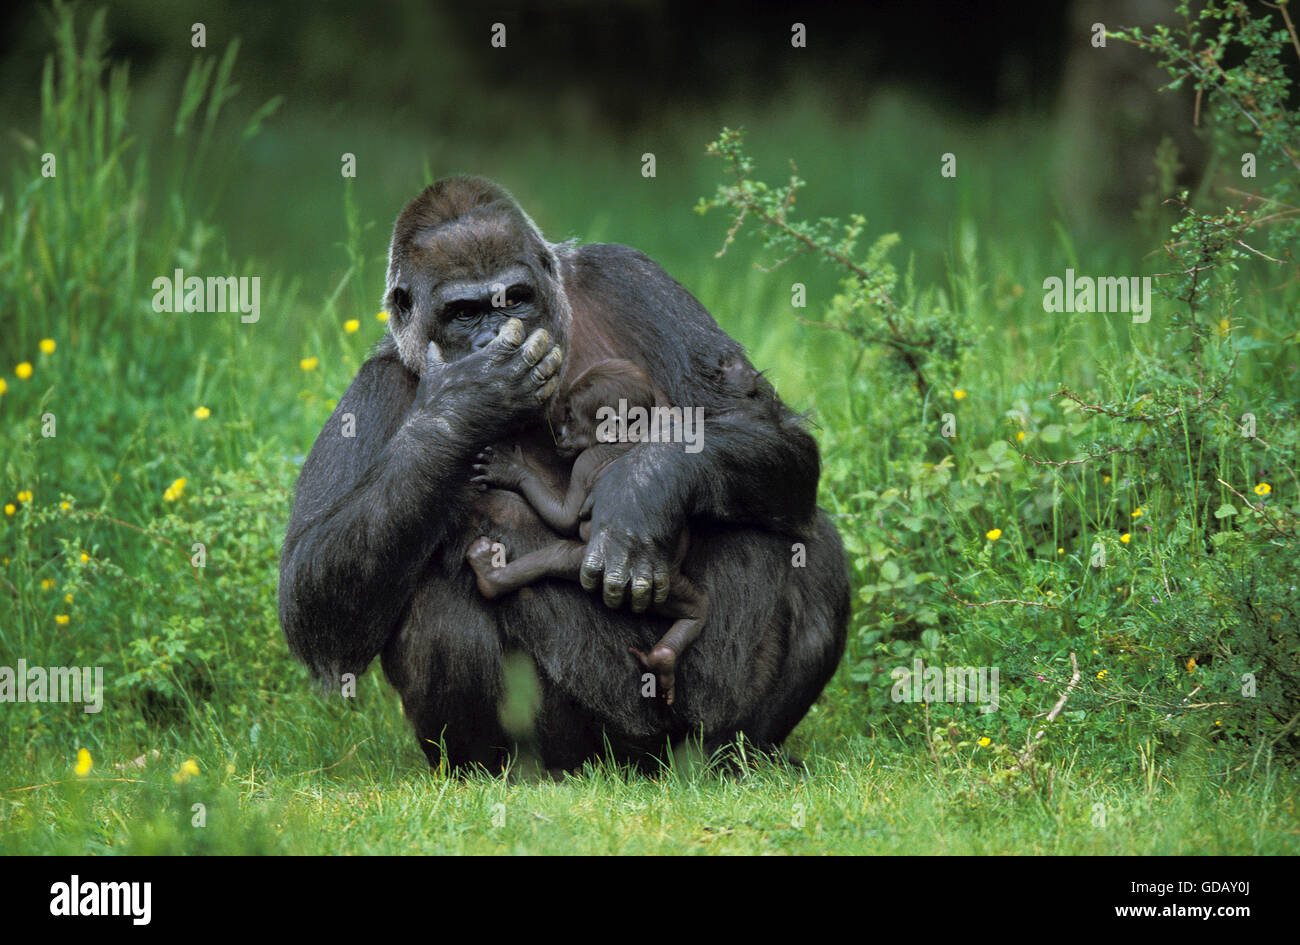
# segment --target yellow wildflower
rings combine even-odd
[[[7,390],[7,382],[2,378],[0,378],[0,395],[3,395]]]
[[[1024,431],[1017,431],[1016,438],[1018,442],[1023,441],[1026,435]]]
[[[39,342],[40,350],[47,355],[53,354],[56,349],[56,342],[50,338],[45,338]]]
[[[319,364],[319,358],[314,356],[312,357],[305,358],[300,361],[300,367],[303,371],[308,372],[316,370]]]
[[[77,775],[83,777],[89,773],[93,766],[93,760],[88,750],[84,748],[79,748],[77,754],[77,759],[74,770]]]
[[[16,506],[11,503],[7,503],[4,507],[4,511],[6,515],[12,516],[16,511]]]
[[[210,417],[211,413],[210,409],[201,405],[194,410],[193,416],[200,420],[204,420]]]
[[[991,541],[995,541],[999,539],[1002,533],[1001,529],[995,527],[986,533],[986,538]]]
[[[22,362],[15,367],[15,374],[19,379],[26,380],[32,376],[33,372],[33,366],[28,362]]]
[[[22,503],[27,504],[32,502],[33,494],[31,490],[24,490],[17,493],[17,500]]]
[[[1126,544],[1130,543],[1131,539],[1130,533],[1125,533],[1120,536],[1120,541]]]
[[[175,480],[164,493],[163,497],[164,501],[171,502],[176,501],[182,495],[187,483],[186,479],[182,477]]]
[[[71,508],[71,503],[67,501],[61,501],[60,506],[61,510],[65,511],[69,511]]]
[[[959,401],[963,399],[967,396],[967,391],[960,389],[955,389],[953,392],[954,399]]]
[[[1197,663],[1194,657],[1189,657],[1186,664],[1187,671],[1190,673],[1194,672],[1197,666]]]
[[[183,783],[189,780],[190,778],[199,774],[200,770],[196,762],[192,759],[188,759],[181,764],[179,769],[173,776],[173,780],[177,783]]]
[[[385,311],[381,311],[376,314],[376,319],[380,322],[387,322],[389,318],[389,314]]]
[[[360,324],[359,319],[349,319],[344,324],[344,329],[347,334],[355,333],[359,330]]]
[[[1108,475],[1104,475],[1102,481],[1103,485],[1111,483],[1111,477]]]
[[[1254,487],[1254,492],[1260,496],[1265,496],[1271,493],[1271,485],[1266,482],[1261,482]]]
[[[988,747],[991,743],[991,739],[986,736],[982,737],[978,740],[978,744],[982,747]]]
[[[66,626],[70,621],[69,615],[65,614],[58,614],[54,616],[56,624],[60,626]]]
[[[56,582],[53,579],[47,578],[41,580],[41,590],[49,590],[54,587]]]
[[[79,561],[84,564],[90,561],[90,557],[87,553],[83,552],[80,554]]]
[[[1101,681],[1104,681],[1107,677],[1110,671],[1104,669],[1097,673],[1096,678]]]
[[[1131,513],[1131,518],[1136,519],[1142,517],[1145,511],[1145,507],[1139,507],[1138,509]]]

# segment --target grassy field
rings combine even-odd
[[[368,113],[331,123],[303,108],[264,114],[224,86],[239,70],[217,50],[192,84],[146,85],[132,100],[124,74],[111,80],[89,17],[63,19],[30,137],[9,150],[0,242],[1,491],[0,664],[104,666],[104,711],[27,702],[0,706],[0,853],[808,853],[1293,854],[1300,851],[1295,719],[1300,599],[1294,586],[1300,289],[1292,275],[1249,258],[1226,260],[1189,335],[1173,301],[1158,299],[1150,332],[1123,315],[1046,315],[1041,283],[1069,267],[1086,274],[1161,274],[1167,219],[1107,231],[1063,214],[1051,187],[1060,139],[1037,117],[970,122],[901,93],[881,94],[853,125],[839,122],[830,92],[808,86],[770,107],[691,115],[627,141],[580,128],[567,137],[526,125],[459,143]],[[596,764],[555,784],[527,772],[456,779],[427,768],[389,687],[372,671],[347,705],[321,698],[288,654],[276,620],[276,563],[298,463],[384,325],[377,318],[390,220],[427,179],[466,170],[506,183],[550,237],[625,242],[649,253],[702,300],[796,409],[809,411],[823,454],[822,505],[837,514],[854,569],[855,611],[845,663],[789,745],[807,770],[760,762],[738,779],[685,752],[654,779]],[[769,274],[758,241],[743,238],[717,259],[730,218],[692,209],[724,179],[724,164],[704,153],[723,125],[746,125],[759,176],[780,183],[797,161],[805,218],[868,216],[860,255],[878,234],[899,233],[892,293],[930,332],[932,389],[919,398],[883,349],[852,333],[808,325],[835,311],[844,273],[805,257]],[[150,308],[150,280],[174,270],[261,276],[261,320],[248,326],[235,314],[160,315]],[[1001,709],[893,702],[889,671],[913,661],[1002,668]],[[1130,421],[1165,398],[1181,408],[1160,424]],[[957,179],[939,178],[939,153],[962,155]],[[358,154],[358,179],[339,177],[338,154]],[[639,156],[658,152],[658,178],[641,179]],[[1243,412],[1258,418],[1259,440],[1236,434]],[[807,284],[809,308],[791,309],[794,282]],[[38,175],[45,151],[58,154],[58,176]],[[1061,387],[1110,412],[1076,409]],[[1049,724],[1043,718],[1068,688],[1066,711]],[[955,438],[935,432],[948,414],[959,427]]]
[[[198,755],[201,775],[176,785],[169,772],[123,784],[84,779],[6,796],[5,852],[163,854],[806,854],[1235,855],[1297,853],[1295,794],[1275,772],[1263,771],[1238,787],[1209,776],[1200,764],[1153,761],[1150,776],[1098,777],[1067,761],[1050,803],[982,797],[967,764],[937,767],[928,759],[861,739],[839,740],[809,758],[807,774],[765,765],[737,781],[679,763],[653,779],[595,765],[560,782],[438,777],[406,750],[397,718],[378,735],[324,772],[284,763],[261,767],[244,761],[241,753]],[[195,828],[193,804],[204,804],[205,827]]]

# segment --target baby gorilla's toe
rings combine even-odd
[[[486,537],[479,537],[470,547],[467,552],[467,560],[475,574],[478,588],[483,597],[494,600],[500,593],[500,588],[494,577],[496,568],[493,563],[494,549],[494,542]]]
[[[630,647],[630,652],[635,656],[643,669],[656,675],[657,693],[664,698],[666,704],[671,705],[675,703],[675,668],[678,655],[676,651],[666,645],[658,644],[648,654]]]

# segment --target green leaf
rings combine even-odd
[[[1237,511],[1231,503],[1225,502],[1216,510],[1214,514],[1216,519],[1222,519],[1227,517],[1236,515]]]

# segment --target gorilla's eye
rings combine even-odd
[[[534,297],[531,287],[524,285],[517,285],[510,288],[506,303],[507,307],[517,307],[532,302]]]

